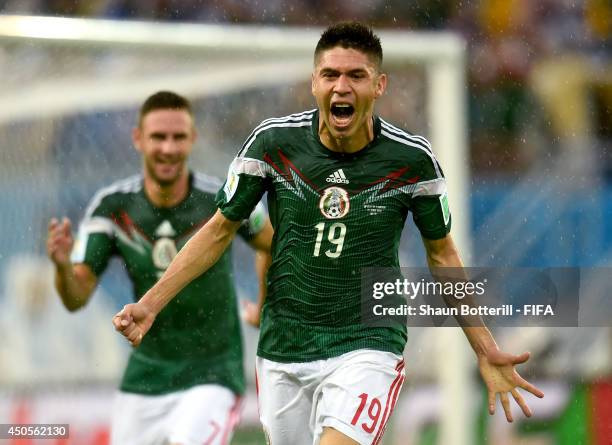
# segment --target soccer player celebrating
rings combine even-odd
[[[135,296],[140,297],[153,286],[171,262],[176,253],[200,227],[212,218],[216,211],[215,193],[221,185],[219,179],[188,171],[187,160],[196,137],[191,105],[186,99],[172,92],[158,92],[147,99],[141,107],[138,126],[133,131],[133,142],[143,159],[143,174],[121,181],[101,190],[93,197],[80,226],[78,240],[74,249],[70,220],[50,220],[47,245],[48,253],[56,268],[56,287],[66,308],[74,312],[87,303],[112,255],[121,256],[134,287]],[[112,424],[112,444],[117,445],[160,444],[199,445],[203,443],[218,445],[226,443],[238,418],[240,396],[244,389],[244,383],[240,326],[231,270],[230,253],[219,256],[217,264],[186,287],[158,318],[157,323],[138,347],[133,350],[115,402]],[[273,230],[262,205],[256,203],[234,227],[256,250],[256,266],[260,281],[260,292],[265,292],[265,275]]]
[[[312,88],[318,109],[265,121],[253,131],[230,166],[227,181],[216,197],[219,209],[213,219],[195,235],[175,259],[161,279],[138,303],[127,305],[113,320],[115,327],[134,344],[139,344],[164,306],[193,279],[216,263],[243,220],[267,191],[274,234],[267,297],[263,309],[257,364],[260,418],[272,445],[341,444],[372,444],[379,443],[405,377],[402,356],[407,337],[405,326],[365,327],[360,321],[361,269],[369,267],[399,268],[397,245],[409,210],[421,234],[430,267],[463,267],[451,236],[445,178],[427,140],[398,129],[373,113],[374,102],[384,93],[388,78],[381,71],[382,51],[379,39],[368,27],[358,23],[344,23],[332,26],[323,33],[315,49]],[[529,359],[527,352],[517,357],[500,351],[486,327],[464,327],[464,331],[477,356],[481,374],[489,392],[489,408],[492,413],[499,393],[507,418],[511,420],[508,392],[513,396],[527,416],[531,414],[517,386],[542,397],[543,393],[519,376],[514,366]]]

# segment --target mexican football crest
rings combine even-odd
[[[338,219],[343,217],[348,213],[350,206],[348,194],[345,190],[336,186],[326,188],[320,199],[319,206],[320,210],[325,217],[329,219]]]

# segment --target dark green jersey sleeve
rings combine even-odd
[[[224,185],[217,195],[216,200],[217,205],[224,216],[233,221],[238,221],[247,219],[264,194],[268,183],[267,178],[268,167],[264,161],[266,143],[265,138],[265,127],[255,130],[247,140],[241,150],[230,165],[226,181]]]
[[[418,163],[419,176],[419,180],[412,195],[411,204],[411,210],[413,215],[413,219],[421,234],[424,238],[433,240],[443,238],[450,232],[451,224],[451,217],[448,202],[448,198],[445,177],[437,161],[431,152],[424,149]]]
[[[106,268],[110,259],[114,252],[114,231],[112,221],[108,218],[96,214],[97,209],[93,209],[93,212],[88,212],[80,225],[77,238],[72,252],[71,259],[72,263],[83,263],[88,265],[97,276],[100,276]]]

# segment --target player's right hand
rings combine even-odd
[[[123,306],[125,307],[113,317],[113,324],[116,330],[126,337],[130,344],[135,347],[140,344],[144,336],[148,331],[154,322],[156,314],[152,311],[143,303],[134,303]]]
[[[48,226],[47,251],[49,257],[56,265],[61,266],[68,264],[70,261],[70,257],[74,242],[72,235],[71,224],[70,220],[68,218],[64,217],[60,223],[55,217],[51,219]]]

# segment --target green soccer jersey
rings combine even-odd
[[[238,393],[243,391],[244,383],[240,326],[231,269],[231,257],[228,250],[210,270],[193,281],[162,310],[140,346],[133,350],[121,383],[121,391],[145,394],[162,394],[188,388],[198,384],[215,383],[223,385]],[[173,208],[160,208],[153,205],[146,196],[143,186],[143,178],[138,176],[121,181],[101,190],[93,197],[79,229],[79,234],[72,256],[72,262],[87,264],[98,277],[105,269],[112,255],[118,255],[122,258],[134,288],[134,295],[137,300],[156,282],[179,250],[187,241],[216,212],[215,193],[222,184],[218,179],[196,173],[190,175],[190,189],[187,197]],[[251,214],[247,213],[239,232],[247,241],[260,231],[265,220],[265,210],[260,203]]]
[[[448,209],[444,176],[427,140],[396,128],[378,117],[374,118],[374,140],[357,153],[344,154],[331,151],[322,144],[318,135],[318,112],[313,110],[281,118],[268,119],[254,130],[231,165],[225,185],[216,198],[223,215],[232,220],[239,220],[248,215],[264,193],[268,191],[269,214],[275,231],[272,249],[273,262],[268,272],[268,294],[263,311],[258,356],[280,362],[300,362],[324,359],[362,348],[402,353],[407,339],[405,326],[365,328],[361,322],[361,269],[369,267],[399,268],[398,249],[402,230],[409,210],[422,235],[429,239],[440,239],[450,231],[450,214]]]

